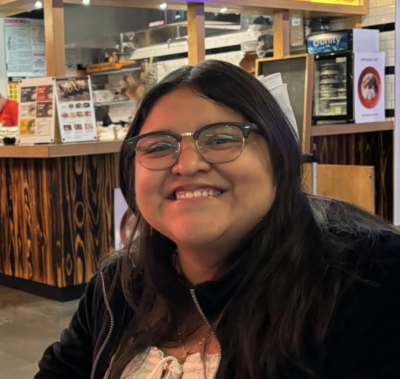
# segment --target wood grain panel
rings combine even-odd
[[[113,191],[117,185],[117,162],[115,154],[47,159],[0,159],[0,224],[6,226],[0,229],[0,273],[58,287],[64,287],[86,283],[98,268],[100,258],[113,248]]]
[[[317,193],[319,195],[350,203],[366,210],[375,214],[375,194],[374,171],[374,167],[370,166],[329,165],[317,165]]]
[[[381,132],[365,133],[318,137],[313,137],[314,149],[314,154],[319,164],[361,165],[375,167],[375,209],[377,214],[389,221],[393,220],[393,131],[385,131]]]

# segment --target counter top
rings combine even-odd
[[[106,154],[119,153],[123,141],[98,141],[96,142],[88,142],[65,144],[32,145],[6,146],[0,146],[0,158],[52,158],[74,156],[91,155]]]

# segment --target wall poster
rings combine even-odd
[[[40,20],[19,18],[4,18],[4,29],[7,69],[7,76],[45,77],[47,75],[46,70],[46,60],[44,30],[44,21]]]
[[[57,107],[60,130],[61,140],[64,143],[88,141],[98,141],[96,127],[95,113],[91,88],[90,76],[85,78],[70,78],[56,79]]]
[[[38,78],[21,80],[19,84],[19,118],[18,143],[50,143],[54,142],[55,124],[54,91],[55,78],[47,77],[49,78]]]
[[[356,123],[363,123],[380,122],[385,121],[385,53],[354,53],[354,90],[355,120]]]

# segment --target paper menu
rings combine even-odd
[[[4,23],[4,29],[7,69],[7,76],[46,77],[46,59],[44,33],[44,21],[31,19],[17,18],[4,18],[2,22],[1,27]]]
[[[98,139],[96,128],[95,110],[94,109],[90,78],[66,78],[62,79],[56,79],[56,95],[61,141],[65,143],[87,141],[97,141]]]
[[[36,78],[21,80],[19,84],[19,96],[20,100],[19,107],[19,118],[18,143],[49,143],[54,142],[55,122],[55,106],[53,93],[54,93],[54,78]]]

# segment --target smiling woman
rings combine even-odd
[[[400,298],[398,294],[400,290],[400,237],[392,228],[373,216],[346,204],[307,195],[302,189],[301,154],[296,134],[273,96],[259,81],[239,68],[223,62],[207,61],[193,67],[185,66],[168,75],[144,96],[127,135],[120,157],[120,175],[121,189],[130,208],[137,216],[130,246],[110,258],[91,281],[69,328],[63,332],[61,340],[47,349],[40,363],[40,371],[35,378],[182,379],[261,379],[311,378],[332,379],[392,379],[400,377]]]

